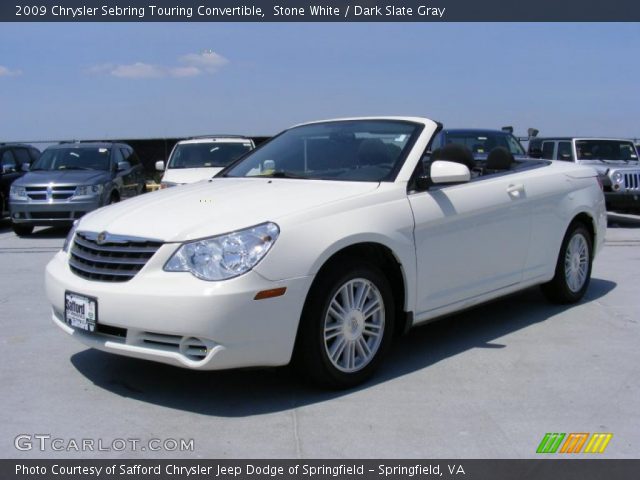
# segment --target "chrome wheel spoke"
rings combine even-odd
[[[358,351],[359,349],[360,356],[365,358],[369,356],[371,352],[371,350],[366,340],[362,337],[361,337],[357,340],[356,344]]]
[[[370,286],[367,284],[363,284],[358,290],[358,294],[356,298],[356,308],[361,311],[364,309],[364,306],[367,299],[369,295],[370,290]]]
[[[377,336],[381,333],[382,329],[382,326],[369,322],[365,322],[363,332],[365,335],[372,336]]]
[[[343,336],[339,336],[333,344],[329,353],[331,360],[335,363],[339,363],[340,358],[342,355],[347,345],[347,343]]]
[[[337,320],[343,321],[346,317],[346,311],[338,301],[334,298],[331,303],[329,309],[329,314]]]
[[[378,299],[374,299],[367,304],[363,310],[363,314],[366,320],[372,316],[379,311],[383,307]]]

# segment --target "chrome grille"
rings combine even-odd
[[[624,182],[626,190],[633,190],[637,191],[640,190],[640,173],[624,173]]]
[[[40,186],[38,187],[26,187],[26,195],[32,200],[38,201],[61,200],[65,200],[71,198],[75,193],[76,188],[72,186]]]
[[[109,282],[125,282],[134,277],[144,266],[162,244],[156,240],[124,237],[101,233],[78,232],[75,236],[69,259],[70,268],[76,275],[91,280]]]

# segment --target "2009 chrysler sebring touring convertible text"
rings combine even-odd
[[[451,144],[432,152],[428,145],[441,126],[429,119],[388,117],[328,121],[292,127],[233,164],[211,180],[149,194],[87,214],[72,229],[63,248],[46,269],[46,291],[53,308],[53,320],[61,329],[89,346],[115,353],[201,370],[284,365],[293,360],[314,380],[337,388],[363,382],[378,365],[394,334],[432,319],[539,283],[550,300],[566,303],[579,301],[588,286],[593,258],[605,239],[605,200],[593,168],[545,160],[515,160],[507,150],[496,148],[479,168],[466,147]]]

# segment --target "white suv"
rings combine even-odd
[[[164,172],[161,182],[161,188],[165,188],[207,179],[211,177],[255,147],[254,143],[250,138],[239,136],[204,136],[192,138],[178,142],[173,149],[166,165],[163,160],[156,162],[156,169]]]

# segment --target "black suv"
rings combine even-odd
[[[0,219],[9,215],[9,197],[10,185],[17,179],[23,176],[29,169],[31,164],[37,160],[40,155],[40,151],[33,147],[28,145],[16,144],[0,144]]]
[[[35,226],[62,226],[71,224],[86,213],[101,207],[145,192],[145,183],[143,166],[133,149],[128,144],[107,142],[93,142],[91,143],[63,143],[47,148],[33,165],[28,173],[13,183],[10,190],[10,205],[11,217],[15,234],[26,235],[30,234]]]

